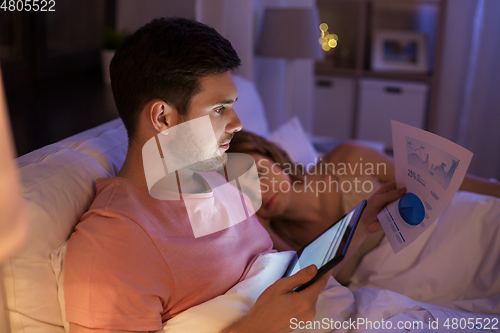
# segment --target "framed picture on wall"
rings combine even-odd
[[[403,31],[376,31],[373,36],[372,44],[371,63],[371,67],[373,71],[388,71],[415,72],[424,73],[428,72],[427,45],[425,35],[420,33]]]

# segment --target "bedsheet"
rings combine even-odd
[[[332,277],[318,299],[316,316],[311,323],[301,323],[292,320],[290,328],[297,332],[361,332],[368,328],[367,322],[374,323],[389,319],[399,314],[426,323],[439,319],[442,326],[446,318],[492,318],[498,322],[500,318],[500,199],[463,192],[459,192],[434,226],[409,247],[395,255],[386,240],[364,258],[355,274],[353,284],[348,288],[341,285]],[[223,295],[188,310],[169,320],[159,333],[190,332],[219,332],[248,312],[262,291],[282,276],[294,252],[269,253],[258,258],[245,279]],[[478,332],[473,330],[457,330],[463,332]],[[441,325],[439,332],[446,332]],[[345,322],[354,324],[341,326]]]
[[[451,308],[477,311],[477,305],[467,305],[470,300],[482,299],[500,294],[500,199],[468,192],[458,192],[449,205],[435,223],[410,246],[395,255],[392,250],[388,241],[384,238],[379,246],[364,257],[352,278],[351,290],[367,287],[382,289],[389,289],[408,296],[417,301],[439,304]],[[496,307],[489,310],[500,314],[500,305],[497,301]]]

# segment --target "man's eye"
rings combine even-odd
[[[221,113],[222,111],[222,110],[226,107],[222,106],[216,109],[215,110],[216,113]]]

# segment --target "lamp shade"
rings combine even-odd
[[[265,10],[260,39],[256,54],[262,56],[269,57],[288,58],[319,59],[323,59],[323,53],[318,42],[320,35],[318,10],[314,7],[309,8],[268,8]]]
[[[0,70],[0,213],[0,264],[7,258],[15,253],[24,242],[27,235],[28,227],[22,207],[23,205],[20,193],[20,188],[18,174],[14,159],[14,154],[13,143],[11,137],[7,108],[3,91],[3,84]]]

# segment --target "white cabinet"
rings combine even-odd
[[[352,138],[353,122],[353,118],[355,82],[353,79],[328,76],[315,76],[315,108],[314,131],[314,135],[332,137],[342,139]]]
[[[420,128],[424,128],[427,103],[428,84],[422,83],[412,83],[408,82],[384,80],[362,79],[361,83],[360,98],[357,121],[357,139],[383,141],[388,147],[392,147],[392,137],[390,121],[392,119],[413,126]]]

